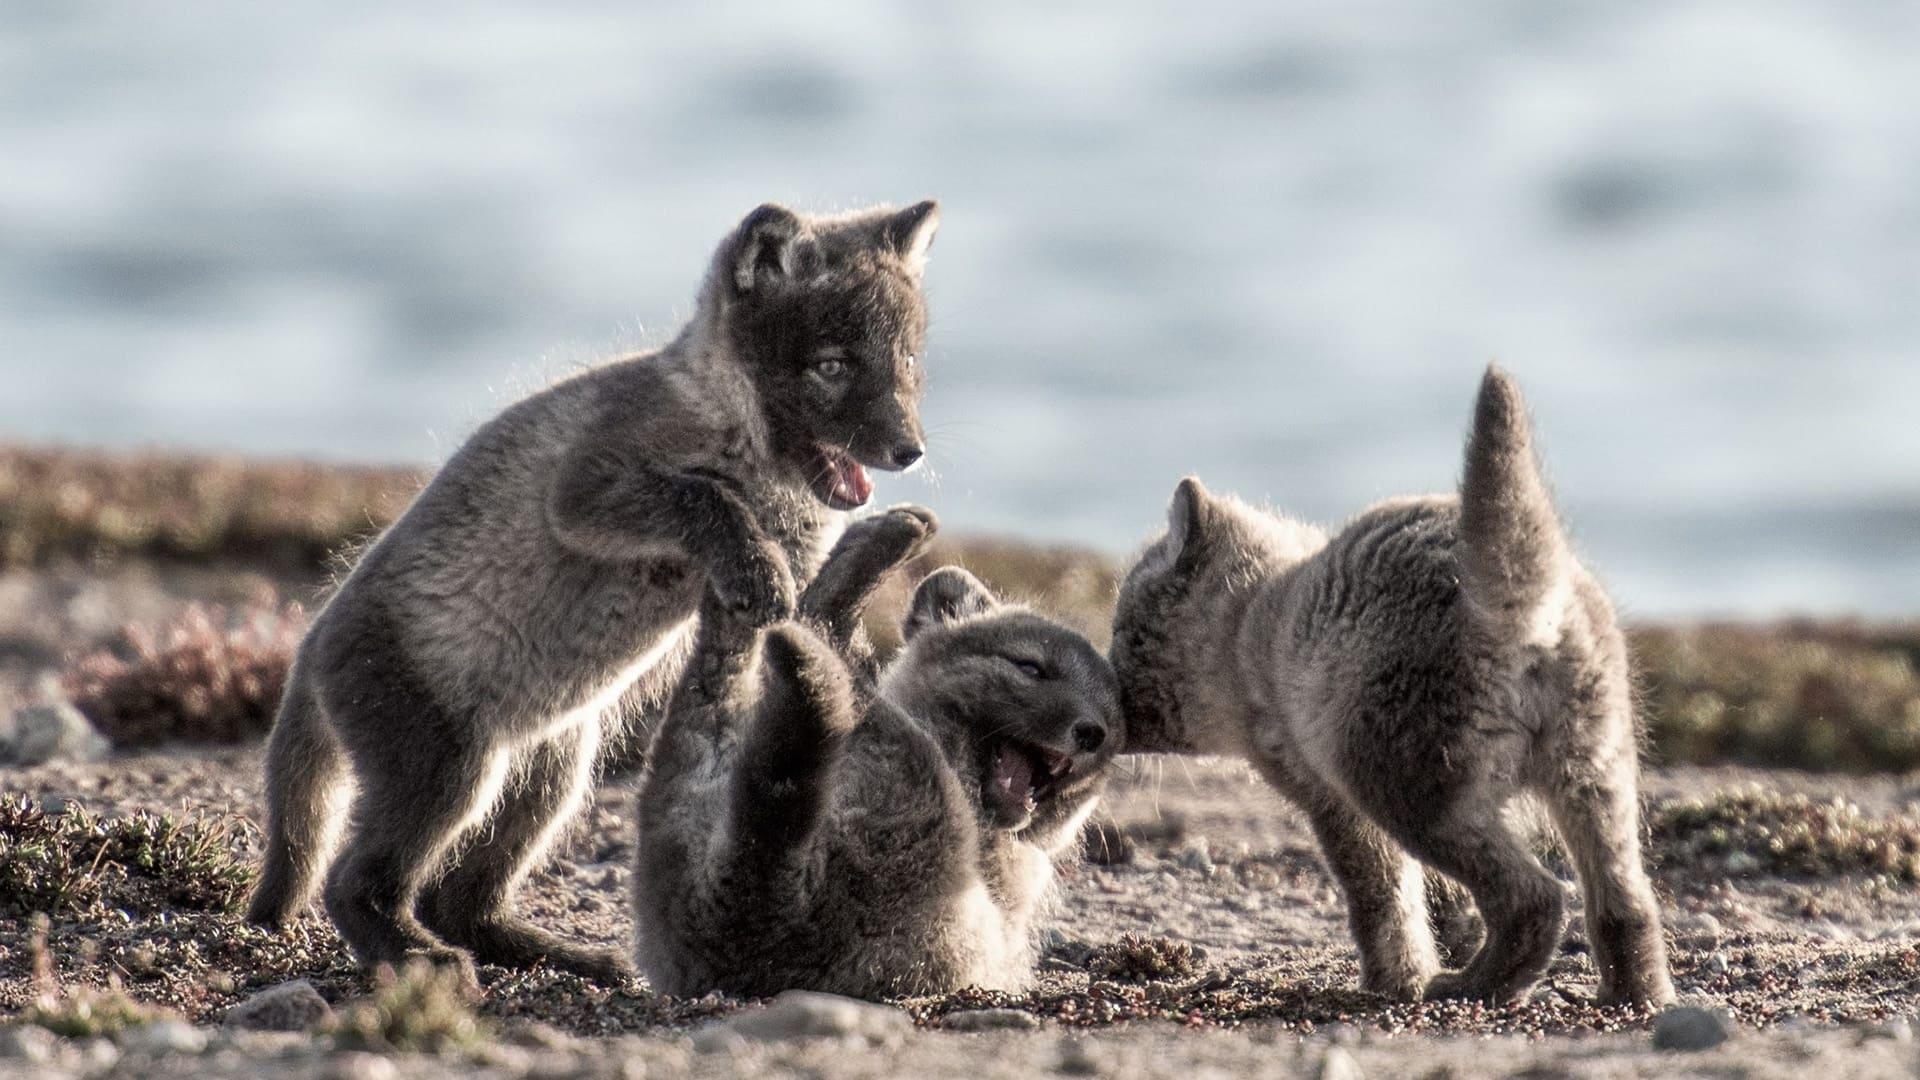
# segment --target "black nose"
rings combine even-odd
[[[1083,723],[1075,726],[1071,732],[1077,748],[1082,752],[1090,753],[1095,751],[1105,742],[1106,730],[1102,725],[1094,723]]]
[[[922,458],[925,450],[917,444],[911,443],[905,443],[894,448],[891,453],[891,461],[896,469],[907,469]]]

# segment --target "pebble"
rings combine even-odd
[[[1344,1048],[1337,1045],[1329,1048],[1320,1063],[1316,1076],[1318,1080],[1362,1080],[1363,1074],[1359,1066],[1351,1054]]]
[[[1709,913],[1695,912],[1679,916],[1674,927],[1676,938],[1680,944],[1702,950],[1716,948],[1723,939],[1723,928],[1719,920]]]
[[[389,1080],[398,1075],[398,1069],[392,1061],[382,1055],[359,1051],[352,1051],[334,1055],[323,1075],[332,1080]]]
[[[1723,974],[1727,972],[1730,966],[1727,954],[1721,950],[1716,950],[1707,956],[1702,966],[1708,972],[1715,975]]]
[[[1654,1049],[1681,1052],[1691,1052],[1709,1049],[1724,1043],[1731,1035],[1731,1020],[1723,1011],[1683,1005],[1669,1008],[1658,1017],[1653,1027],[1652,1042]]]
[[[903,1040],[911,1025],[908,1015],[899,1009],[841,996],[807,991],[786,991],[777,996],[765,1007],[739,1014],[727,1025],[740,1036],[759,1041],[780,1041],[805,1038],[826,1037],[865,1041],[871,1045],[891,1045]]]
[[[88,1073],[104,1072],[114,1067],[121,1057],[120,1049],[108,1038],[93,1038],[80,1045],[80,1052],[82,1071]]]
[[[1082,1038],[1065,1039],[1060,1046],[1057,1071],[1070,1075],[1098,1075],[1108,1070],[1108,1063],[1105,1056],[1090,1040]]]
[[[996,1030],[1032,1030],[1040,1027],[1040,1020],[1029,1011],[1013,1008],[991,1008],[961,1011],[949,1014],[940,1022],[943,1028],[956,1031],[973,1032]]]
[[[52,1060],[57,1050],[59,1040],[53,1033],[37,1025],[15,1024],[0,1029],[0,1060],[22,1061],[32,1064],[44,1064]]]
[[[279,984],[256,993],[227,1010],[223,1021],[227,1026],[246,1029],[290,1032],[313,1030],[331,1019],[334,1011],[308,980],[300,979]]]
[[[723,1023],[716,1023],[698,1029],[691,1036],[692,1047],[699,1054],[725,1054],[730,1055],[745,1049],[748,1045],[747,1039]]]
[[[184,1020],[172,1019],[161,1019],[122,1031],[118,1041],[122,1051],[139,1052],[157,1056],[171,1053],[186,1054],[198,1054],[205,1050],[208,1040],[207,1034]]]
[[[0,762],[23,766],[39,765],[52,761],[95,761],[107,756],[110,746],[81,712],[70,703],[58,702],[26,706],[15,711],[10,717],[0,720]]]
[[[1178,857],[1180,865],[1190,870],[1196,871],[1206,876],[1211,876],[1215,871],[1215,865],[1212,859],[1209,844],[1205,837],[1193,837],[1180,850]]]

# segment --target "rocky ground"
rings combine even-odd
[[[326,576],[300,553],[325,546],[337,523],[288,534],[283,509],[141,530],[139,558],[87,555],[125,514],[101,498],[58,499],[60,531],[19,513],[0,523],[10,551],[61,545],[62,557],[0,567],[0,1077],[53,1075],[378,1077],[459,1075],[1132,1076],[1914,1076],[1920,1057],[1910,1027],[1920,1006],[1920,774],[1904,772],[1920,746],[1919,635],[1861,628],[1669,629],[1640,634],[1656,747],[1669,760],[1797,760],[1878,771],[1857,775],[1711,766],[1657,766],[1646,775],[1649,845],[1685,1010],[1662,1017],[1587,1005],[1595,980],[1576,918],[1548,977],[1527,1002],[1506,1008],[1387,1002],[1359,993],[1340,900],[1299,817],[1245,769],[1231,763],[1142,759],[1121,769],[1106,803],[1110,823],[1066,870],[1034,987],[1020,995],[970,993],[877,1006],[804,999],[764,1003],[656,998],[642,983],[600,987],[560,973],[483,970],[484,996],[471,1005],[426,978],[369,986],[319,918],[268,934],[236,919],[259,839],[259,743],[182,742],[168,733],[227,738],[257,730],[273,688],[270,658],[290,635],[277,613],[316,596]],[[630,791],[612,782],[524,901],[542,923],[584,939],[617,943],[629,935]],[[1098,635],[1112,569],[1075,555],[977,543],[959,553],[992,581],[1017,582]],[[44,764],[4,763],[8,745],[25,745],[17,706],[76,697],[110,739],[64,739],[73,712],[38,713],[58,752]],[[176,621],[195,604],[223,605],[226,613],[175,636],[130,637],[121,629]],[[219,529],[245,540],[246,559],[187,557]],[[244,505],[277,506],[279,473],[256,485]],[[235,649],[225,630],[263,617],[272,624]],[[148,486],[127,482],[122,496],[136,504]]]
[[[1114,786],[1108,849],[1068,868],[1038,981],[1025,995],[973,994],[898,1003],[903,1012],[852,1021],[826,1045],[785,1033],[835,1021],[803,1014],[760,1034],[735,1034],[743,1002],[658,999],[641,985],[597,986],[551,972],[488,971],[478,1020],[494,1034],[427,1054],[380,1059],[343,1035],[261,1034],[220,1024],[234,1006],[285,981],[306,978],[338,1015],[369,993],[320,919],[272,935],[248,928],[208,897],[155,898],[110,882],[108,903],[53,917],[41,953],[32,920],[10,916],[0,931],[0,1015],[26,1009],[52,984],[72,995],[117,983],[132,1000],[165,1006],[199,1027],[169,1035],[65,1040],[47,1061],[81,1073],[115,1062],[142,1075],[247,1075],[267,1066],[310,1075],[424,1075],[482,1067],[497,1074],[774,1073],[837,1075],[1238,1074],[1495,1076],[1782,1075],[1818,1066],[1849,1075],[1910,1075],[1916,1060],[1908,1021],[1920,1004],[1920,893],[1900,870],[1843,873],[1837,864],[1784,873],[1768,853],[1725,859],[1681,838],[1655,843],[1656,867],[1675,941],[1674,970],[1685,1001],[1725,1015],[1701,1018],[1709,1042],[1723,1026],[1730,1040],[1701,1054],[1654,1050],[1652,1016],[1587,1005],[1595,979],[1576,925],[1546,981],[1526,1004],[1499,1009],[1451,1004],[1392,1005],[1358,992],[1340,903],[1297,816],[1242,768],[1218,762],[1135,764]],[[151,750],[92,763],[54,763],[12,772],[6,790],[110,820],[148,811],[198,818],[236,855],[250,855],[259,804],[259,750],[244,748]],[[625,902],[632,840],[625,787],[609,786],[554,865],[532,882],[525,904],[544,924],[587,939],[617,943],[629,932]],[[1860,807],[1859,825],[1891,824],[1897,844],[1914,821],[1920,786],[1910,778],[1841,779],[1724,769],[1682,769],[1648,776],[1652,817],[1671,824],[1694,799],[1752,784],[1809,795],[1815,809],[1839,794]],[[0,1075],[42,1067],[16,1033],[0,1040]]]

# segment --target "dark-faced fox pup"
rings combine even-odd
[[[1210,494],[1195,480],[1182,481],[1172,503],[1169,528],[1132,569],[1119,595],[1112,652],[1134,749],[1242,755],[1304,810],[1346,895],[1366,988],[1400,998],[1461,997],[1505,1002],[1527,990],[1547,967],[1563,931],[1561,887],[1509,828],[1502,811],[1520,791],[1542,795],[1580,876],[1601,1001],[1661,1004],[1673,999],[1657,907],[1639,851],[1637,746],[1624,643],[1607,596],[1571,552],[1537,467],[1521,394],[1506,375],[1490,369],[1481,387],[1459,495],[1394,499],[1364,512],[1335,535]],[[1485,940],[1461,971],[1441,973],[1422,888],[1422,863],[1467,887],[1485,925]]]
[[[913,555],[932,532],[932,515],[904,507],[852,527],[801,600],[802,620],[763,634],[708,607],[693,660],[656,740],[639,800],[640,841],[636,890],[640,968],[659,993],[768,995],[792,987],[876,997],[944,992],[965,986],[1013,988],[1031,971],[1034,912],[1053,879],[1053,860],[1075,842],[1122,738],[1115,684],[1105,661],[1084,638],[1019,606],[1000,603],[974,577],[954,567],[937,571],[919,585],[904,625],[906,644],[874,684],[851,637],[868,594],[884,573]]]
[[[603,365],[520,401],[479,429],[362,558],[315,620],[298,652],[267,752],[268,854],[248,918],[278,925],[307,905],[344,818],[352,820],[346,845],[326,881],[325,906],[356,957],[370,967],[420,956],[470,972],[472,959],[521,967],[541,960],[601,978],[629,970],[624,950],[591,950],[558,938],[511,913],[514,891],[588,793],[598,750],[626,716],[666,698],[684,661],[701,595],[711,593],[732,619],[758,627],[785,620],[844,511],[869,499],[868,467],[903,469],[921,457],[922,265],[938,219],[931,203],[813,219],[770,204],[752,212],[718,247],[691,321],[666,348]]]

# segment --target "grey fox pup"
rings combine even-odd
[[[1123,737],[1113,676],[1104,659],[1084,638],[1019,606],[1002,603],[966,571],[948,567],[925,578],[912,597],[902,651],[875,680],[848,634],[879,577],[920,550],[935,527],[930,512],[901,507],[851,527],[801,601],[802,621],[762,633],[708,605],[695,656],[656,739],[638,803],[637,927],[639,964],[656,992],[688,996],[716,990],[758,996],[798,987],[874,998],[943,992],[970,985],[1010,989],[1031,969],[1034,912],[1053,880],[1053,860],[1075,842]]]
[[[315,620],[298,652],[267,752],[267,859],[247,917],[278,925],[307,906],[345,817],[352,828],[325,884],[325,907],[357,959],[368,967],[422,956],[472,975],[471,960],[522,967],[542,960],[599,978],[619,978],[631,968],[623,950],[582,948],[512,914],[514,891],[589,793],[596,755],[637,711],[660,704],[677,680],[702,594],[711,592],[730,618],[757,627],[785,620],[846,510],[866,503],[872,488],[866,468],[905,469],[921,456],[922,267],[939,217],[935,203],[809,218],[773,204],[756,209],[718,246],[690,323],[663,349],[610,362],[521,400],[478,429],[353,569]]]
[[[1673,999],[1659,917],[1639,848],[1637,745],[1625,647],[1607,596],[1572,553],[1540,476],[1521,394],[1505,373],[1490,368],[1480,388],[1459,495],[1395,499],[1363,512],[1335,535],[1210,494],[1194,479],[1183,480],[1172,501],[1169,526],[1126,577],[1117,605],[1111,654],[1120,682],[1132,749],[1243,755],[1305,812],[1347,899],[1366,989],[1401,998],[1460,997],[1506,1002],[1526,991],[1544,971],[1563,932],[1563,892],[1502,819],[1507,803],[1522,790],[1542,795],[1580,876],[1601,1002],[1667,1003]],[[1460,971],[1441,973],[1422,888],[1422,863],[1465,886],[1485,923],[1485,940]]]

